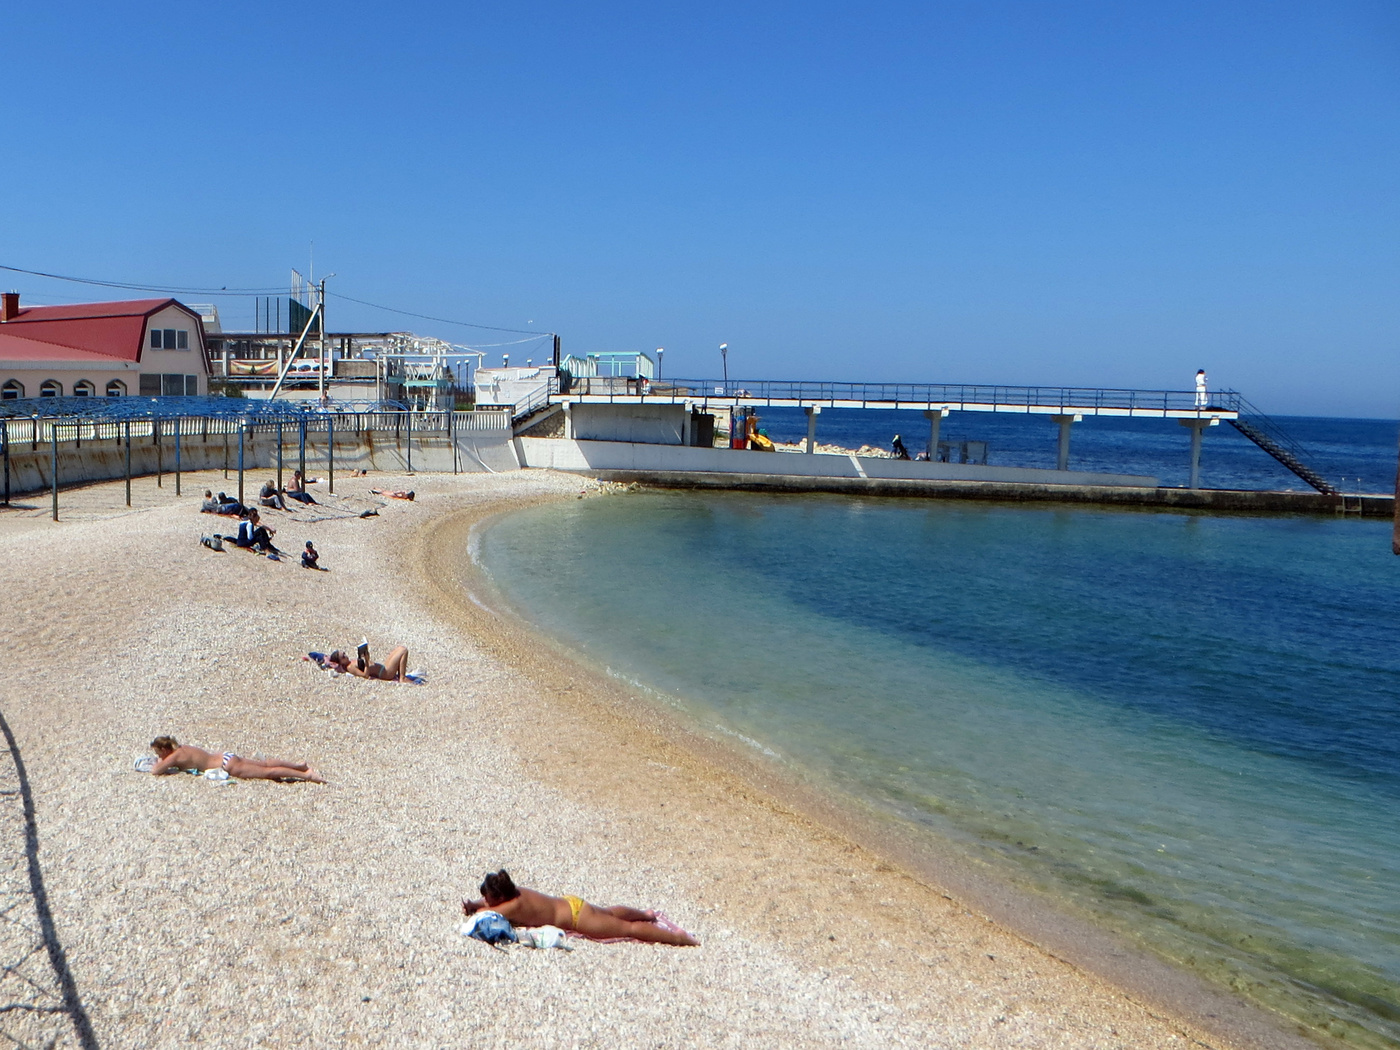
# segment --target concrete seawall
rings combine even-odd
[[[633,443],[510,437],[509,431],[457,431],[451,439],[442,431],[404,432],[348,429],[335,434],[333,462],[337,474],[359,469],[397,473],[503,472],[529,467],[548,467],[612,481],[676,488],[1062,503],[1246,513],[1328,514],[1392,517],[1395,503],[1391,496],[1327,496],[1320,493],[1164,488],[1148,477],[961,464],[917,463],[850,456],[780,454]],[[58,446],[59,488],[124,477],[127,451],[119,440],[61,441]],[[53,448],[42,441],[13,443],[10,458],[10,492],[17,496],[45,491],[52,485]],[[238,435],[186,434],[180,441],[181,470],[237,469]],[[175,440],[167,433],[158,444],[148,435],[131,441],[132,476],[175,472]],[[277,464],[277,439],[267,431],[250,432],[244,447],[245,485],[258,485]],[[308,472],[324,476],[333,463],[324,431],[307,435],[305,458]],[[284,476],[296,468],[299,453],[296,431],[288,429],[281,444]]]
[[[853,495],[1101,505],[1242,513],[1354,515],[1390,518],[1394,512],[1393,496],[1329,496],[1313,492],[1294,492],[1055,484],[863,478],[814,477],[779,474],[751,474],[622,470],[599,470],[587,472],[601,480],[648,485],[664,488],[801,493],[833,493]]]
[[[509,433],[457,433],[452,441],[442,432],[415,433],[411,440],[393,431],[346,431],[334,437],[333,461],[335,472],[362,469],[389,472],[496,472],[520,469]],[[126,472],[126,448],[118,439],[58,442],[58,482],[61,487],[122,478]],[[10,492],[16,496],[50,489],[53,478],[53,447],[42,439],[39,443],[14,442],[10,456]],[[185,435],[181,439],[179,453],[181,470],[236,469],[238,464],[238,435]],[[131,441],[131,471],[134,477],[174,472],[177,463],[174,437],[166,434],[158,445],[149,435]],[[250,433],[242,451],[245,471],[263,473],[277,468],[277,439],[266,432]],[[326,473],[333,463],[324,431],[307,436],[305,459],[308,472]],[[282,443],[283,468],[286,475],[296,468],[299,454],[296,430],[288,428]]]

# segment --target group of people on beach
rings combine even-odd
[[[497,913],[512,924],[522,926],[552,926],[598,940],[625,939],[676,945],[698,945],[698,940],[661,920],[656,912],[619,905],[595,906],[573,895],[553,896],[516,885],[504,869],[488,874],[480,887],[481,899],[462,901],[463,914],[470,916],[486,909]],[[237,779],[325,783],[324,777],[307,763],[275,758],[246,758],[231,751],[217,752],[178,742],[173,736],[160,735],[149,744],[158,759],[149,771],[158,776],[184,771],[205,772],[217,769]],[[338,648],[323,659],[322,667],[361,678],[402,683],[408,679],[408,647],[397,644],[380,662],[371,658],[368,641],[363,639],[353,655]],[[238,536],[227,537],[237,546],[274,555],[279,553],[272,539],[277,530],[261,524],[258,508],[245,506],[221,492],[216,496],[205,490],[202,512],[239,517]],[[270,479],[261,489],[259,498],[261,505],[286,510],[283,496],[308,504],[316,502],[306,492],[300,471],[281,493]],[[415,492],[403,490],[370,490],[377,495],[413,501]],[[319,556],[308,539],[302,565],[314,569]]]
[[[258,507],[246,505],[222,492],[215,495],[206,488],[200,512],[239,518],[237,533],[231,536],[221,535],[217,537],[220,542],[227,541],[242,549],[265,555],[274,560],[279,560],[284,553],[272,540],[278,530],[262,523]],[[280,491],[273,479],[268,479],[260,489],[259,502],[261,506],[283,510],[287,510],[286,499],[291,499],[307,505],[318,503],[306,490],[302,471],[293,472],[292,481]],[[325,570],[319,564],[319,553],[308,539],[301,553],[302,568]],[[211,546],[210,537],[205,537],[205,546]]]

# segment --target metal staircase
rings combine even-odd
[[[1231,406],[1238,410],[1238,417],[1227,421],[1234,427],[1317,491],[1327,495],[1339,495],[1339,490],[1302,461],[1303,449],[1271,419],[1240,395],[1234,393],[1233,400],[1237,403]]]

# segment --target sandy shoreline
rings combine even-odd
[[[1041,950],[821,824],[686,742],[517,624],[465,600],[460,538],[473,522],[513,505],[578,494],[579,478],[534,472],[412,478],[419,501],[385,505],[378,518],[297,523],[271,512],[285,548],[313,538],[329,574],[197,545],[212,525],[193,494],[223,478],[187,475],[182,499],[142,478],[129,513],[117,482],[68,493],[66,519],[55,526],[39,510],[0,512],[4,626],[19,664],[7,678],[3,708],[28,774],[44,891],[82,1012],[101,1046],[173,1046],[197,1039],[219,1046],[403,1045],[1144,1047],[1252,1045],[1247,1030],[1231,1041],[1171,1016]],[[539,889],[663,909],[702,939],[701,949],[582,944],[575,952],[498,953],[458,935],[456,901],[498,865]],[[155,779],[131,772],[131,760],[161,731],[205,747],[309,759],[331,785],[212,784],[189,777]],[[380,651],[402,640],[431,681],[423,688],[329,678],[298,658],[303,650],[352,643],[365,633]],[[72,1013],[14,1010],[0,1015],[0,1030],[81,1046]],[[25,892],[23,842],[5,822],[11,914],[35,909]],[[57,988],[52,951],[25,956],[33,988]],[[397,481],[342,478],[342,495]]]

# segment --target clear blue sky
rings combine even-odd
[[[181,286],[284,287],[290,267],[336,273],[331,291],[444,317],[562,334],[566,350],[667,348],[667,375],[717,375],[720,341],[728,341],[732,376],[1186,387],[1197,366],[1274,412],[1398,416],[1400,401],[1400,6],[1378,1],[1220,3],[534,4],[22,4],[7,10],[3,27],[0,264],[67,274]],[[508,336],[397,317],[332,299],[331,328],[411,329],[479,345]],[[121,296],[3,273],[32,302]],[[250,300],[220,300],[228,323],[251,323]]]

